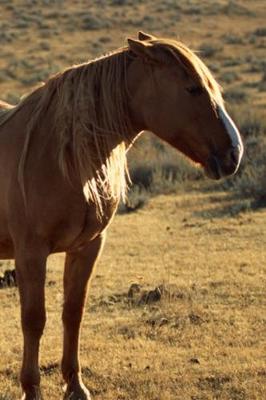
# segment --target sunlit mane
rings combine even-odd
[[[207,90],[214,104],[223,104],[223,102],[220,85],[217,82],[206,65],[202,62],[200,58],[186,46],[182,43],[174,40],[168,39],[157,39],[155,40],[151,40],[150,42],[159,47],[163,47],[173,55],[173,56],[178,62],[192,78],[193,80]]]
[[[128,53],[122,48],[113,53],[90,62],[72,67],[53,77],[44,85],[25,98],[17,107],[7,113],[2,122],[6,122],[9,113],[13,115],[21,108],[29,103],[35,104],[31,111],[27,134],[19,168],[19,181],[26,199],[24,184],[24,171],[31,137],[47,115],[47,111],[52,108],[52,134],[56,136],[55,144],[61,170],[69,180],[73,171],[79,175],[87,200],[95,203],[99,214],[102,215],[102,203],[104,199],[125,197],[127,186],[127,168],[126,151],[132,129],[128,115],[127,104],[127,96],[126,65],[128,61]]]

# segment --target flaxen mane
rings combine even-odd
[[[53,110],[52,127],[53,134],[57,137],[57,150],[60,167],[66,177],[70,177],[70,168],[74,168],[80,177],[87,200],[95,203],[99,214],[102,215],[102,201],[106,198],[125,198],[127,185],[127,169],[126,152],[132,129],[128,109],[127,68],[134,55],[129,52],[127,48],[122,48],[110,54],[87,63],[72,67],[54,76],[47,82],[21,101],[18,105],[0,116],[0,126],[9,120],[16,112],[27,104],[32,104],[30,117],[24,147],[21,157],[19,168],[19,180],[26,202],[26,195],[24,185],[24,171],[30,146],[31,137],[45,118],[48,109]],[[207,68],[197,56],[184,45],[173,40],[156,39],[149,42],[155,46],[163,48],[172,55],[177,62],[196,82],[206,89],[214,103],[222,102],[221,92],[217,83]],[[115,141],[117,145],[113,147]]]
[[[24,173],[31,137],[44,119],[49,108],[53,110],[52,128],[53,134],[57,136],[58,156],[60,167],[66,177],[70,177],[70,169],[73,168],[79,174],[87,201],[91,200],[96,204],[99,215],[102,215],[102,200],[109,198],[125,198],[127,185],[127,167],[126,152],[130,139],[131,127],[127,105],[128,95],[126,77],[126,65],[128,61],[128,53],[122,48],[113,53],[90,62],[72,67],[56,75],[21,102],[12,113],[13,114],[29,102],[35,104],[32,109],[23,151],[21,157],[19,168],[19,180],[26,202],[26,195],[24,185]]]
[[[181,66],[194,81],[205,89],[206,89],[210,96],[214,104],[222,104],[223,102],[221,91],[221,86],[217,82],[206,65],[202,62],[200,58],[186,46],[182,43],[174,40],[166,39],[155,39],[150,41],[153,45],[159,48],[163,48],[167,50]]]

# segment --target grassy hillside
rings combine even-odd
[[[247,0],[237,1],[220,0],[214,1],[174,1],[170,0],[154,1],[109,0],[105,1],[64,1],[60,0],[18,1],[0,0],[1,16],[0,32],[1,54],[0,64],[1,72],[0,80],[2,97],[12,100],[25,93],[38,82],[47,78],[50,74],[71,64],[83,61],[124,44],[126,36],[135,36],[139,28],[158,35],[179,38],[196,50],[200,50],[202,55],[228,91],[227,97],[236,102],[251,101],[259,107],[265,106],[265,82],[266,8],[264,0],[256,0],[252,2]]]
[[[90,0],[0,0],[0,98],[14,102],[52,74],[68,66],[100,55],[124,44],[127,36],[136,36],[139,29],[158,35],[178,38],[198,51],[223,86],[228,107],[236,118],[245,139],[246,153],[239,175],[216,187],[203,179],[201,173],[165,145],[152,136],[146,135],[131,153],[131,174],[135,184],[130,199],[132,207],[145,206],[133,213],[124,213],[117,216],[110,230],[105,251],[93,278],[84,322],[81,349],[85,381],[96,400],[263,400],[266,392],[266,310],[265,295],[266,273],[266,213],[264,209],[253,210],[253,205],[262,205],[266,198],[266,5],[265,0],[214,1],[182,0]],[[62,343],[60,316],[62,301],[62,268],[64,254],[50,257],[46,287],[48,319],[41,355],[42,385],[46,399],[56,400],[62,396],[62,383],[59,366]],[[18,371],[21,361],[21,337],[18,294],[15,288],[0,289],[0,400],[13,400],[19,397]],[[11,260],[0,264],[1,271],[14,266]],[[145,201],[149,193],[170,193]],[[226,188],[234,192],[220,191]]]

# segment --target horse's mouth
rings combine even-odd
[[[211,154],[204,166],[205,174],[210,178],[216,180],[235,174],[238,169],[241,158],[240,155],[242,154],[238,148],[231,148],[225,156],[221,158],[214,154]]]
[[[211,179],[218,180],[222,178],[225,175],[222,170],[221,165],[217,157],[213,155],[209,157],[209,158],[204,166],[205,174],[206,172],[207,177]]]

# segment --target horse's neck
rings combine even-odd
[[[4,123],[6,121],[14,114],[16,107],[5,102],[1,100],[0,101],[0,125]]]

